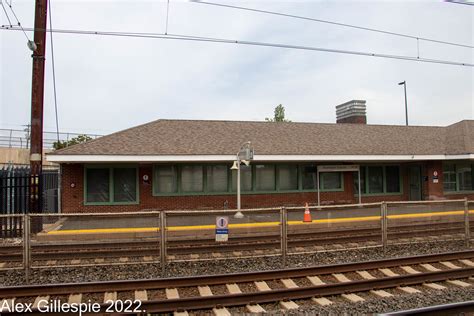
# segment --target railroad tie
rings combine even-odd
[[[11,310],[14,304],[16,299],[17,298],[7,298],[9,299],[4,299],[0,301],[0,313],[4,312],[2,307],[5,306],[5,310],[6,312],[8,310],[8,306]]]
[[[343,283],[350,282],[352,281],[343,274],[341,273],[336,273],[331,275],[333,276],[333,277],[337,279],[337,281]]]
[[[370,292],[375,295],[381,298],[393,297],[391,296],[394,296],[390,293],[386,291],[382,290],[371,290]]]
[[[437,268],[430,264],[420,264],[420,266],[421,266],[427,270],[431,272],[441,271],[441,270]]]
[[[105,259],[103,258],[98,258],[94,259],[94,262],[97,263],[104,263],[105,261]]]
[[[135,300],[143,301],[147,301],[148,299],[147,290],[136,290],[135,293]]]
[[[224,307],[218,308],[216,307],[212,309],[214,315],[217,316],[231,316],[231,313]]]
[[[253,252],[255,253],[253,254],[260,255],[264,254],[264,251],[262,250],[254,250]]]
[[[377,278],[375,277],[367,271],[363,270],[364,271],[356,271],[360,276],[366,280],[372,280]]]
[[[432,289],[438,290],[442,290],[446,289],[446,287],[436,283],[425,283],[422,285]]]
[[[286,301],[280,301],[280,305],[283,309],[288,310],[297,309],[300,307],[293,301],[290,300]]]
[[[313,297],[312,300],[313,301],[319,305],[322,306],[328,306],[334,303],[328,299],[324,297],[318,297],[320,298]]]
[[[460,259],[462,260],[458,260],[465,265],[472,267],[474,267],[474,262],[470,260],[466,259]]]
[[[255,286],[256,286],[258,291],[271,291],[271,289],[265,281],[254,281]]]
[[[46,265],[51,266],[53,266],[57,264],[57,260],[48,260],[46,263]]]
[[[385,275],[389,277],[393,277],[398,276],[400,275],[387,268],[383,268],[378,270],[383,273]]]
[[[470,287],[471,285],[472,284],[459,280],[447,280],[446,282],[450,283],[450,284],[462,287]]]
[[[405,286],[401,286],[401,287],[396,288],[406,293],[411,294],[417,293],[421,293],[421,291],[412,287]]]
[[[38,309],[36,308],[43,307],[48,304],[48,303],[50,296],[48,295],[46,296],[40,296],[36,297],[36,298],[33,304],[33,308]]]
[[[307,279],[315,286],[316,286],[322,285],[327,284],[321,280],[318,276],[307,276]]]
[[[239,287],[236,283],[231,283],[233,284],[226,284],[226,287],[229,293],[232,294],[238,294],[242,293],[241,289]]]
[[[445,266],[450,269],[459,269],[462,268],[456,265],[451,262],[447,261],[442,261],[444,262],[438,262],[441,264]]]
[[[200,255],[198,254],[190,254],[190,259],[199,259],[200,257]]]
[[[198,289],[200,296],[204,297],[205,296],[212,296],[213,294],[209,286],[205,285],[207,286],[198,286]]]
[[[82,301],[82,294],[78,293],[80,294],[70,294],[68,298],[68,304],[80,304]]]
[[[243,256],[243,252],[239,251],[233,251],[232,253],[234,256],[239,257]]]
[[[143,256],[142,259],[143,261],[148,262],[153,260],[154,259],[150,256]]]
[[[4,268],[6,266],[6,262],[1,262],[0,264],[0,268]]]
[[[172,314],[175,316],[187,316],[189,315],[187,311],[183,310],[185,311],[176,311]]]
[[[129,258],[127,257],[120,257],[119,260],[119,262],[124,263],[128,262],[129,260]]]
[[[78,265],[82,262],[81,261],[80,259],[75,259],[71,260],[70,264],[73,265]]]
[[[409,274],[418,274],[422,272],[416,270],[410,266],[401,266],[400,268]]]
[[[341,296],[353,303],[361,302],[366,301],[363,298],[355,294],[342,294]]]
[[[217,252],[213,252],[212,255],[212,257],[217,258],[223,257],[222,256],[222,254]]]
[[[294,288],[298,288],[299,286],[291,279],[281,279],[281,281],[285,287],[289,289]]]
[[[257,314],[266,313],[266,310],[262,308],[259,304],[250,304],[246,305],[246,307],[249,312],[253,314]]]
[[[114,301],[114,303],[117,299],[117,292],[105,292],[104,294],[104,298],[103,302],[106,303],[108,301]]]
[[[175,288],[167,288],[165,291],[167,299],[179,299],[180,297],[177,289]]]

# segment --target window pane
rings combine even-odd
[[[92,168],[90,169],[86,169],[86,181],[87,185],[86,190],[86,202],[109,202],[109,168],[100,169]]]
[[[157,193],[173,193],[177,192],[177,172],[175,166],[158,166],[154,169],[155,171],[154,177],[155,191]]]
[[[183,166],[181,170],[181,192],[199,192],[203,191],[203,170],[202,166],[194,165],[188,166]]]
[[[383,191],[383,167],[368,167],[368,174],[369,178],[368,179],[369,189],[369,193],[382,193]]]
[[[227,192],[227,174],[228,166],[224,165],[216,165],[214,166],[207,166],[207,191],[212,192]]]
[[[279,174],[278,178],[279,184],[279,190],[297,190],[298,188],[298,169],[297,165],[280,165],[278,166],[279,170]]]
[[[331,190],[340,189],[342,188],[341,177],[341,173],[339,172],[329,172],[325,173],[320,173],[320,188],[323,190]]]
[[[473,189],[473,183],[472,178],[471,165],[469,164],[458,164],[456,169],[457,171],[457,175],[459,183],[459,190],[462,191],[469,191]]]
[[[444,191],[456,191],[456,169],[454,164],[444,164],[443,167],[443,181]]]
[[[361,194],[365,194],[366,192],[365,177],[366,171],[366,167],[361,166],[360,169],[361,188]],[[359,177],[358,172],[353,172],[354,191],[354,194],[358,194],[359,192],[358,183],[358,179]]]
[[[241,191],[251,191],[252,189],[252,170],[251,166],[240,165],[240,169],[241,167],[240,173],[241,171]],[[232,172],[232,190],[236,192],[237,184],[237,172],[236,170]]]
[[[391,193],[401,192],[400,191],[400,178],[399,167],[397,166],[387,166],[386,169],[386,192]]]
[[[274,165],[257,165],[255,166],[256,172],[256,189],[260,191],[271,191],[275,190],[275,170]]]
[[[114,195],[113,202],[130,202],[137,201],[136,186],[137,181],[136,168],[114,168],[113,172],[114,190]]]
[[[315,165],[305,165],[307,166],[303,166],[302,174],[303,188],[305,190],[317,189],[316,188],[317,178],[316,171],[317,169]]]

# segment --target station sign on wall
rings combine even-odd
[[[319,173],[320,172],[344,172],[359,171],[360,166],[358,165],[322,165],[317,167]]]

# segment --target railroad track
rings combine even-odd
[[[278,303],[282,309],[294,309],[299,307],[295,300],[310,300],[313,304],[332,305],[338,298],[354,302],[361,301],[371,296],[386,297],[402,294],[418,293],[426,289],[442,290],[451,287],[474,287],[474,251],[460,252],[430,255],[326,266],[234,274],[141,280],[21,286],[0,288],[0,306],[16,302],[29,303],[35,308],[44,308],[44,303],[53,299],[76,304],[89,302],[99,304],[102,312],[105,312],[108,306],[123,306],[114,302],[130,300],[132,309],[138,308],[147,312],[180,312],[185,314],[189,311],[213,310],[216,315],[229,315],[229,308],[237,307],[244,308],[249,312],[265,312],[264,303]],[[5,309],[2,313],[9,314]]]
[[[160,245],[158,239],[151,238],[141,241],[110,241],[86,243],[46,244],[32,243],[32,262],[40,262],[39,266],[51,266],[62,265],[57,261],[67,261],[62,263],[63,265],[86,264],[107,264],[119,261],[123,263],[130,262],[140,263],[158,261]],[[259,236],[241,236],[232,238],[223,246],[209,237],[189,240],[179,239],[168,241],[167,253],[170,260],[215,259],[229,257],[248,257],[266,255],[278,255],[281,241],[279,235],[271,234],[263,234]],[[288,239],[289,253],[297,253],[312,252],[353,248],[372,247],[380,244],[380,228],[359,228],[357,229],[343,229],[328,231],[307,231],[289,234]],[[422,236],[432,236],[433,239],[438,240],[440,235],[454,239],[462,238],[462,223],[432,224],[421,224],[397,226],[391,227],[388,237],[394,243],[412,238],[420,237],[420,241],[429,241]],[[4,262],[4,268],[9,262],[12,267],[16,263],[21,263],[23,259],[22,245],[0,246],[0,262]]]

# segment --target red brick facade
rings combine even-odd
[[[165,196],[153,196],[151,180],[147,184],[141,179],[146,173],[152,180],[152,165],[140,165],[139,170],[139,204],[131,205],[107,205],[103,206],[93,205],[84,205],[84,167],[80,164],[62,164],[61,191],[61,211],[66,213],[89,212],[129,212],[151,210],[200,209],[222,209],[226,200],[229,208],[236,208],[236,194],[215,195]],[[276,207],[281,206],[301,206],[307,202],[313,205],[317,203],[317,192],[297,192],[295,193],[248,194],[242,194],[242,208]],[[474,194],[459,194],[443,195],[442,163],[438,161],[421,163],[422,169],[422,199],[430,200],[435,199],[461,199],[465,197],[474,200]],[[321,204],[343,204],[358,203],[358,198],[354,190],[352,173],[346,172],[344,176],[344,191],[332,192],[321,192]],[[402,194],[392,195],[370,195],[362,197],[362,202],[397,201],[409,199],[409,178],[407,174],[409,164],[402,164],[400,170],[402,178]],[[433,183],[433,171],[438,172],[438,183]]]

